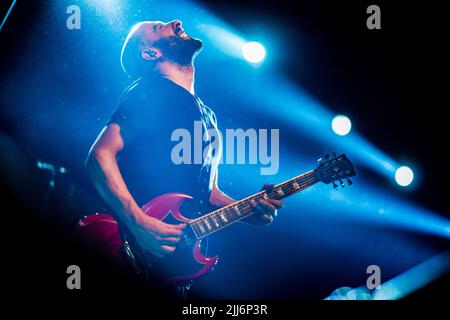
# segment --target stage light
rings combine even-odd
[[[114,11],[119,8],[120,1],[112,0],[95,0],[90,2],[96,7],[106,12],[110,13]]]
[[[353,289],[349,287],[342,287],[337,289],[328,297],[324,300],[398,300],[429,284],[440,277],[444,275],[448,272],[450,265],[450,249],[440,254],[432,257],[418,265],[410,269],[380,285],[377,289],[370,292],[365,285]]]
[[[102,17],[104,19],[108,22],[110,28],[116,32],[117,32],[123,28],[124,19],[126,14],[127,5],[125,1],[115,0],[90,0],[86,1],[88,6],[92,8],[96,11],[98,17]]]
[[[266,52],[264,46],[257,42],[248,42],[243,48],[242,52],[245,59],[249,62],[253,63],[257,63],[261,62],[264,58]]]
[[[224,58],[228,55],[234,58],[241,59],[243,58],[242,50],[247,42],[245,39],[238,35],[238,33],[229,26],[224,26],[222,21],[216,20],[209,23],[205,23],[204,21],[196,26],[200,33],[200,36],[204,41],[206,38],[210,45],[221,51],[222,54],[215,54],[213,58]]]
[[[344,136],[348,134],[351,130],[351,123],[350,119],[346,116],[344,115],[338,115],[333,118],[331,125],[332,129],[337,135]]]
[[[450,220],[439,213],[405,201],[395,192],[391,190],[384,190],[377,185],[364,179],[358,172],[358,167],[356,167],[357,174],[351,187],[346,186],[343,190],[334,190],[332,186],[320,184],[312,188],[320,188],[322,192],[312,192],[300,201],[294,196],[289,205],[291,210],[303,210],[313,212],[319,204],[324,213],[332,210],[336,213],[335,217],[336,221],[351,221],[383,226],[388,226],[420,233],[435,235],[450,240]],[[282,170],[287,173],[280,172],[277,176],[281,181],[289,179],[291,172],[308,170],[308,165],[300,166],[296,163],[284,165]],[[284,155],[284,159],[293,156],[293,160],[298,158],[296,154]],[[240,186],[245,186],[245,182],[236,178]],[[331,220],[331,216],[326,216],[327,221]],[[258,183],[262,184],[264,180],[261,178]],[[326,192],[328,198],[323,198]],[[252,185],[249,181],[247,188]],[[304,193],[309,192],[305,189]]]
[[[434,256],[414,267],[386,282],[381,285],[381,290],[374,290],[373,294],[373,300],[395,300],[400,299],[417,290],[431,283],[440,277],[444,276],[448,271],[450,267],[450,250],[447,250]]]
[[[401,166],[396,170],[395,175],[395,179],[397,183],[401,186],[405,187],[411,184],[414,178],[414,174],[412,170],[412,169],[407,166]]]
[[[305,136],[315,139],[328,150],[334,150],[351,155],[356,165],[362,164],[390,179],[394,176],[395,171],[400,165],[396,161],[363,137],[357,132],[353,132],[344,138],[336,134],[330,127],[331,121],[336,114],[331,112],[320,102],[298,86],[293,84],[291,80],[279,72],[271,70],[270,76],[264,77],[251,77],[253,73],[247,67],[245,71],[241,69],[232,76],[222,80],[235,89],[246,104],[255,106],[255,112],[276,119],[293,127],[300,136]],[[237,86],[234,80],[246,72],[250,73],[246,78],[246,86]],[[258,90],[258,97],[248,94],[249,90]]]

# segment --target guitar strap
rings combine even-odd
[[[134,249],[134,240],[133,236],[131,236],[126,227],[119,223],[119,233],[122,240],[122,244],[119,250],[119,254],[123,257],[127,265],[138,278],[145,281],[149,281],[149,265],[144,261],[146,261],[143,255],[139,251]]]

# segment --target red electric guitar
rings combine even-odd
[[[124,254],[132,263],[138,272],[148,272],[149,268],[153,269],[171,283],[187,283],[212,271],[218,260],[218,256],[206,257],[202,244],[207,236],[253,214],[252,204],[259,199],[271,198],[280,200],[309,187],[318,182],[331,183],[337,188],[336,180],[344,187],[343,179],[347,179],[348,185],[352,184],[348,177],[355,176],[355,169],[345,154],[341,155],[319,159],[320,163],[317,168],[275,186],[269,190],[264,190],[231,204],[193,219],[188,219],[180,213],[181,204],[187,199],[193,199],[189,195],[178,193],[172,193],[164,194],[155,198],[143,206],[143,211],[148,215],[168,223],[187,223],[185,231],[174,253],[162,258],[157,258],[142,248],[123,232],[119,232],[118,222],[111,215],[103,214],[90,215],[80,221],[77,230],[81,236],[103,252],[119,259],[124,259]]]

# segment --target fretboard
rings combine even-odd
[[[261,199],[275,199],[280,200],[307,188],[320,181],[316,170],[312,170],[275,186],[269,190],[264,190],[248,197],[226,206],[207,214],[192,220],[189,223],[197,239],[200,239],[230,225],[235,222],[243,219],[255,213],[254,204]]]

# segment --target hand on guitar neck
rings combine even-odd
[[[282,208],[283,204],[281,200],[273,199],[261,199],[253,205],[254,209],[257,211],[252,215],[242,220],[251,224],[260,225],[270,224],[277,215],[277,210]],[[273,188],[275,184],[265,184],[261,190],[269,190]]]

